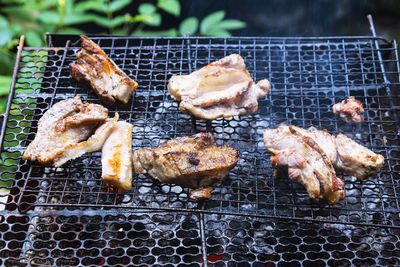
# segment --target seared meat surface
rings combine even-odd
[[[98,45],[85,36],[81,36],[81,48],[78,52],[76,62],[70,64],[71,76],[79,82],[87,84],[100,98],[103,102],[109,105],[113,104],[117,99],[125,104],[126,104],[134,93],[138,86],[137,82],[127,76],[105,53]]]
[[[258,111],[258,99],[264,98],[269,92],[271,87],[269,81],[265,79],[255,84],[246,68],[243,58],[237,54],[232,54],[208,65],[188,75],[175,75],[169,80],[168,87],[169,92],[174,99],[181,102],[179,107],[182,112],[188,113],[200,119],[211,120],[222,117],[226,118],[238,115],[249,115]]]
[[[342,134],[338,134],[336,137],[329,134],[328,132],[314,129],[312,130],[307,130],[294,126],[290,126],[293,128],[302,133],[302,134],[311,138],[321,147],[328,156],[332,163],[336,171],[349,175],[354,176],[359,179],[364,179],[375,174],[380,170],[384,163],[384,159],[382,155],[377,154],[365,147],[359,144],[353,140]]]
[[[384,156],[377,154],[365,147],[357,143],[343,134],[338,134],[336,137],[336,143],[337,151],[338,155],[335,162],[335,168],[344,173],[353,176],[357,177],[359,179],[364,179],[368,177],[376,174],[382,167],[384,163]]]
[[[38,122],[38,130],[34,139],[28,146],[23,156],[23,159],[38,162],[39,164],[58,167],[69,160],[80,156],[85,153],[101,149],[102,145],[114,126],[118,116],[111,120],[108,119],[108,110],[100,105],[88,103],[84,105],[79,96],[75,98],[64,100],[54,104],[52,108],[45,112]]]
[[[133,125],[123,121],[118,121],[112,132],[104,144],[102,150],[102,177],[106,183],[116,186],[119,191],[123,191],[131,189],[132,185],[132,152],[131,148],[132,142],[132,133]]]
[[[354,176],[361,179],[374,175],[380,170],[384,163],[384,159],[382,155],[377,154],[342,134],[338,134],[336,137],[325,131],[315,130],[306,130],[298,127],[282,125],[275,129],[267,129],[264,133],[264,142],[268,151],[274,154],[271,159],[273,165],[280,168],[287,169],[289,178],[302,184],[306,189],[311,198],[321,198],[332,204],[336,203],[344,197],[343,186],[343,181],[336,177],[335,171]]]
[[[361,102],[353,96],[351,96],[346,99],[334,105],[333,105],[332,109],[335,114],[339,114],[339,116],[343,118],[346,122],[350,122],[359,123],[363,121],[364,121],[364,108]]]
[[[145,174],[161,182],[177,184],[185,187],[196,188],[201,188],[212,187],[219,184],[223,181],[230,170],[236,165],[238,158],[238,152],[233,148],[226,146],[216,146],[212,134],[208,133],[200,133],[192,136],[176,138],[165,142],[158,147],[150,149],[140,149],[133,152],[133,159],[134,171],[139,174]],[[202,191],[198,191],[192,198],[201,198],[198,193]],[[210,195],[205,189],[200,195]]]
[[[342,180],[336,176],[332,163],[319,145],[313,139],[303,135],[290,126],[281,126],[276,129],[267,129],[264,133],[264,140],[267,150],[274,154],[271,158],[273,166],[280,168],[287,172],[290,179],[303,185],[307,191],[310,198],[315,199],[320,198],[331,204],[333,204],[344,198],[344,193],[343,189],[344,185]]]

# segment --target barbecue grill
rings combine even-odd
[[[400,200],[399,97],[399,64],[396,42],[373,36],[302,38],[268,38],[252,37],[212,38],[189,37],[179,38],[149,38],[102,36],[90,36],[128,75],[139,81],[139,89],[128,105],[118,104],[109,110],[134,125],[133,149],[156,146],[167,139],[208,131],[213,132],[218,144],[227,144],[239,150],[240,159],[223,184],[216,187],[209,202],[195,202],[188,199],[188,188],[155,182],[143,176],[135,176],[133,189],[124,193],[110,192],[101,180],[100,152],[86,155],[59,168],[49,168],[22,161],[21,155],[36,133],[38,119],[56,102],[78,95],[85,101],[99,103],[98,97],[87,89],[77,85],[70,76],[68,65],[75,60],[75,54],[80,47],[79,36],[49,34],[47,47],[37,48],[25,47],[22,37],[19,47],[7,112],[2,125],[1,146],[0,203],[4,209],[0,214],[0,263],[5,266],[49,265],[64,266],[119,266],[134,265],[205,266],[210,265],[299,266],[400,265]],[[385,165],[376,176],[363,181],[346,176],[345,199],[336,205],[329,205],[310,200],[302,187],[285,179],[274,177],[270,160],[262,141],[262,131],[283,123],[328,130],[332,133],[343,133],[385,157]],[[265,78],[271,80],[272,90],[268,98],[260,102],[259,112],[255,115],[207,122],[195,119],[178,111],[178,103],[171,98],[166,90],[167,81],[174,74],[186,74],[231,53],[240,53],[255,81]],[[366,108],[365,122],[358,126],[349,124],[332,114],[331,106],[350,95],[358,97]]]

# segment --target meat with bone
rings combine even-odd
[[[351,96],[346,99],[334,105],[333,105],[332,109],[335,114],[339,114],[346,122],[350,122],[359,123],[363,121],[364,121],[364,108],[361,102],[353,96]]]
[[[258,100],[263,98],[269,93],[271,86],[268,80],[264,79],[255,84],[246,68],[243,58],[237,54],[232,54],[208,65],[188,75],[175,75],[169,80],[168,87],[169,92],[174,99],[181,102],[179,107],[182,112],[189,113],[198,118],[207,120],[211,120],[222,117],[226,118],[238,115],[249,115],[258,111]]]
[[[38,130],[34,139],[28,146],[23,156],[23,159],[38,162],[39,164],[56,167],[60,166],[70,159],[78,157],[84,153],[99,150],[114,126],[118,116],[108,122],[108,110],[100,105],[88,103],[84,105],[79,97],[74,98],[61,101],[53,105],[40,119],[38,123]]]
[[[202,189],[219,185],[225,178],[230,170],[235,167],[238,159],[238,152],[233,148],[226,146],[216,146],[213,136],[209,133],[200,133],[192,136],[176,138],[165,142],[158,147],[150,149],[140,149],[133,152],[133,158],[134,172],[140,174],[145,174],[156,180],[161,182],[177,184],[186,187],[197,189]],[[193,198],[206,198],[210,196],[209,190],[194,190]]]
[[[107,184],[114,185],[120,191],[130,190],[132,186],[132,152],[131,148],[132,142],[132,133],[133,125],[123,121],[119,121],[114,128],[107,140],[106,140],[102,149],[102,177]]]
[[[71,76],[79,82],[87,84],[100,98],[103,102],[109,105],[114,104],[115,101],[118,100],[126,104],[134,93],[138,86],[137,82],[132,79],[125,73],[112,61],[98,45],[85,36],[81,36],[81,48],[78,52],[76,62],[70,64]]]
[[[331,204],[335,204],[340,200],[344,198],[344,192],[343,190],[344,184],[342,180],[336,176],[332,163],[328,157],[322,149],[313,139],[303,135],[290,126],[282,126],[275,129],[267,129],[264,133],[264,142],[268,151],[274,154],[271,158],[273,166],[286,170],[290,179],[303,185],[308,193],[309,197],[313,199],[322,199]]]

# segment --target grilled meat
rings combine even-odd
[[[174,99],[181,102],[179,107],[182,112],[189,113],[198,118],[207,120],[211,120],[222,117],[226,118],[238,115],[249,115],[258,111],[258,99],[264,98],[269,92],[271,86],[268,80],[264,79],[255,84],[249,73],[246,69],[243,58],[237,54],[232,54],[208,65],[188,75],[175,75],[169,80],[168,87],[169,92]]]
[[[54,159],[53,164],[54,167],[58,167],[63,165],[65,163],[70,160],[75,159],[87,153],[98,151],[103,147],[103,145],[108,138],[117,123],[118,119],[118,114],[117,112],[113,119],[108,118],[105,123],[99,126],[96,130],[93,135],[92,135],[86,140],[78,143],[70,144],[64,147],[63,152]]]
[[[312,138],[324,151],[331,161],[336,171],[362,179],[376,174],[380,170],[384,163],[384,159],[382,155],[377,154],[342,134],[338,134],[336,137],[329,134],[328,132],[319,130],[306,130],[295,126],[291,126],[292,128],[306,136]]]
[[[335,168],[346,174],[357,177],[359,179],[364,179],[367,177],[375,175],[382,167],[384,163],[384,156],[377,154],[363,146],[357,143],[343,134],[336,135],[336,144],[338,156],[335,163]]]
[[[98,45],[85,36],[81,36],[81,49],[77,54],[77,58],[76,62],[70,64],[71,76],[79,82],[87,84],[100,98],[105,104],[112,105],[117,99],[125,104],[126,104],[134,93],[138,86],[137,82],[127,76],[105,53]]]
[[[168,141],[153,149],[140,149],[133,152],[133,157],[134,171],[139,174],[145,174],[161,182],[177,184],[185,187],[196,188],[212,187],[221,183],[225,178],[228,172],[236,165],[238,158],[238,152],[233,148],[226,146],[219,147],[215,145],[215,141],[211,133],[200,133],[192,136],[176,138]],[[206,191],[200,194],[203,196],[210,195]],[[196,192],[192,197],[199,198],[199,196]]]
[[[335,171],[354,176],[361,179],[374,175],[380,170],[384,162],[383,156],[375,153],[342,134],[338,134],[336,137],[331,135],[325,131],[315,130],[306,130],[298,127],[281,125],[276,129],[267,129],[264,133],[264,140],[267,150],[274,154],[271,159],[274,166],[283,168],[288,170],[288,174],[291,179],[299,182],[305,187],[309,194],[310,198],[315,198],[319,197],[325,199],[329,203],[333,204],[344,197],[343,186],[343,182],[335,176]],[[327,191],[320,186],[326,185],[333,189]],[[320,192],[330,192],[327,196]],[[321,187],[319,194],[318,193],[318,187]],[[335,168],[333,173],[331,167]],[[322,159],[325,164],[321,164]]]
[[[76,158],[84,153],[100,149],[102,144],[110,132],[110,129],[114,126],[111,120],[107,122],[108,114],[108,110],[100,105],[94,104],[83,104],[79,96],[75,98],[64,100],[54,104],[52,108],[45,112],[38,122],[38,130],[34,139],[29,145],[23,155],[23,159],[37,162],[40,164],[54,166],[60,166],[70,159]],[[117,121],[117,117],[113,121]]]
[[[132,141],[132,133],[133,125],[123,121],[119,121],[114,128],[107,140],[106,140],[102,149],[102,177],[106,183],[116,186],[121,191],[129,190],[132,186],[132,153],[131,149]]]
[[[362,104],[359,100],[352,96],[351,96],[346,99],[334,105],[333,105],[332,109],[335,114],[339,114],[346,122],[350,122],[359,123],[363,121],[364,121],[364,108]]]
[[[332,163],[322,149],[313,139],[303,135],[290,126],[281,126],[276,129],[267,129],[264,133],[264,140],[267,150],[274,154],[271,158],[273,166],[287,170],[288,175],[291,180],[298,182],[306,188],[310,198],[315,199],[320,198],[333,205],[345,197],[343,189],[344,185],[342,180],[336,176]]]

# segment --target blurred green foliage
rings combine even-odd
[[[239,20],[225,19],[225,11],[218,11],[210,14],[201,20],[191,17],[183,19],[177,29],[173,28],[160,31],[155,28],[162,26],[163,16],[170,15],[180,18],[181,12],[181,6],[179,0],[160,0],[141,3],[136,11],[123,12],[129,7],[133,0],[4,0],[0,0],[0,66],[0,113],[4,112],[6,97],[8,93],[12,70],[14,64],[15,50],[19,36],[25,35],[27,46],[44,46],[44,36],[46,32],[72,34],[79,34],[83,33],[81,26],[85,24],[94,24],[103,29],[102,33],[118,35],[153,36],[177,36],[192,35],[215,36],[230,36],[230,31],[244,27],[245,23]]]

